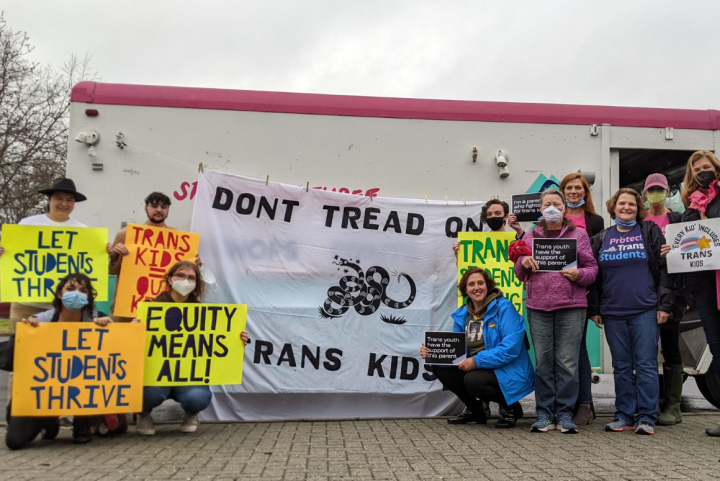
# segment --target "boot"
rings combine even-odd
[[[497,422],[495,426],[498,429],[509,429],[515,427],[517,420],[523,417],[524,414],[521,406],[519,402],[517,402],[512,405],[508,407],[504,406],[501,406],[502,413],[501,417]]]
[[[483,408],[481,403],[478,403],[473,410],[472,410],[467,407],[464,410],[460,415],[448,418],[447,420],[448,424],[467,424],[473,422],[477,424],[487,424],[487,419],[486,414]]]
[[[593,406],[590,404],[580,404],[577,412],[573,418],[572,417],[572,422],[578,426],[583,425],[588,425],[592,424],[595,416]]]
[[[665,406],[661,413],[658,415],[657,424],[667,426],[673,425],[682,422],[682,415],[680,406],[684,374],[684,370],[682,365],[672,365],[664,364],[663,369],[663,379],[665,395]]]

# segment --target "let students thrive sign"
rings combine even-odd
[[[145,335],[145,326],[141,324],[112,324],[103,328],[91,323],[42,323],[38,328],[18,322],[15,343],[12,416],[51,416],[113,414],[138,412],[142,411],[143,379],[143,343]]]
[[[189,261],[194,262],[197,255],[200,238],[199,234],[171,229],[153,227],[144,225],[128,224],[125,244],[129,252],[122,262],[116,301],[113,314],[123,317],[135,317],[139,302],[153,299],[166,290],[164,278],[166,272],[175,264],[180,261]]]
[[[522,282],[515,277],[514,264],[508,257],[508,245],[515,240],[515,232],[462,232],[457,236],[461,244],[458,253],[458,280],[470,268],[478,267],[487,271],[495,281],[497,286],[503,293],[506,299],[512,302],[518,312],[522,312],[522,293],[523,287]],[[459,305],[462,305],[462,298],[459,298]]]
[[[720,270],[720,219],[708,219],[694,222],[674,224],[669,224],[666,229],[666,241],[673,248],[667,256],[668,272],[672,273],[701,271],[706,270]]]
[[[145,346],[146,358],[144,384],[148,386],[176,386],[201,385],[241,384],[244,350],[240,335],[245,328],[247,312],[247,305],[156,303],[145,303],[139,305],[138,316],[145,322],[147,329]]]
[[[106,301],[108,289],[108,256],[106,248],[108,236],[108,229],[94,228],[75,228],[39,226],[4,225],[3,230],[2,243],[5,250],[0,263],[0,275],[1,297],[4,302],[51,302],[55,295],[55,288],[59,280],[71,273],[81,273],[89,276],[97,293],[96,301]]]

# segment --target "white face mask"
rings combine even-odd
[[[550,206],[542,211],[543,217],[549,224],[556,224],[561,221],[563,217],[563,213],[554,206]]]
[[[174,280],[171,287],[175,291],[182,296],[187,296],[195,290],[196,284],[186,279],[181,280]]]

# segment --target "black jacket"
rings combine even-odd
[[[661,246],[666,243],[661,229],[654,222],[646,221],[640,221],[641,234],[645,242],[649,266],[659,298],[658,309],[676,316],[686,306],[680,304],[672,277],[667,273],[666,259],[661,256]],[[602,298],[602,269],[598,261],[598,275],[595,281],[590,287],[588,298],[588,316],[600,315],[600,302]],[[591,245],[594,255],[597,261],[604,240],[611,227],[602,231],[591,238]]]
[[[599,215],[592,214],[586,211],[584,216],[588,235],[591,238],[604,230],[604,219]]]

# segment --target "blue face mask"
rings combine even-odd
[[[63,295],[62,299],[62,303],[65,308],[72,311],[76,311],[81,309],[88,305],[89,302],[86,294],[78,291],[72,291]]]
[[[616,217],[615,222],[617,226],[626,229],[630,229],[636,226],[637,224],[637,219],[635,218],[634,217],[632,221],[627,222],[620,219],[621,218],[617,218]]]
[[[566,205],[571,208],[577,208],[581,207],[585,204],[585,200],[583,198],[581,201],[575,204],[572,203],[568,201],[566,201]]]

